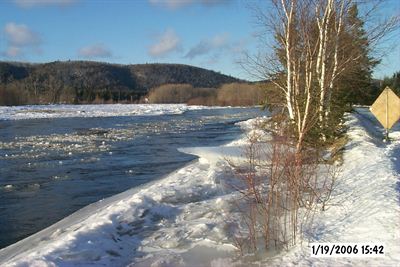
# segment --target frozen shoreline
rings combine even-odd
[[[224,176],[222,157],[240,157],[240,147],[244,141],[238,140],[223,146],[200,148],[186,148],[181,151],[199,156],[200,158],[159,180],[129,190],[117,195],[92,204],[76,212],[57,223],[35,234],[0,251],[0,265],[20,266],[25,264],[39,266],[77,266],[95,264],[124,266],[130,264],[137,266],[148,266],[149,262],[168,261],[174,265],[178,254],[186,258],[185,263],[197,265],[204,263],[204,258],[196,258],[195,255],[199,254],[215,255],[208,260],[209,265],[214,260],[220,261],[224,258],[235,258],[235,248],[224,233],[226,214],[221,214],[227,204],[224,199],[231,197],[231,191],[221,185],[219,179],[224,179],[220,175]],[[153,235],[160,236],[153,240]]]
[[[0,266],[86,266],[91,265],[120,266],[252,266],[252,263],[243,263],[237,254],[230,237],[232,222],[238,214],[233,211],[229,204],[235,193],[227,184],[230,178],[225,159],[230,158],[241,161],[243,148],[246,142],[244,137],[226,145],[212,148],[187,148],[181,151],[199,156],[199,159],[157,181],[127,191],[115,196],[88,206],[37,234],[0,251]],[[348,133],[350,140],[345,149],[344,162],[337,187],[334,192],[327,210],[316,215],[311,233],[307,238],[314,242],[379,242],[385,244],[386,256],[382,258],[312,258],[306,241],[287,252],[283,252],[275,257],[254,262],[255,266],[266,264],[270,266],[341,266],[345,265],[360,266],[397,266],[400,261],[400,205],[399,201],[400,153],[400,130],[398,124],[391,136],[396,140],[387,145],[376,139],[378,128],[368,120],[366,113],[362,115],[354,114],[347,116]],[[251,120],[240,125],[247,131],[252,130]]]

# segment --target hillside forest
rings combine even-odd
[[[0,105],[46,104],[65,103],[138,103],[154,88],[167,84],[188,84],[195,88],[218,88],[227,83],[241,83],[241,80],[212,71],[191,66],[175,64],[155,64],[123,65],[86,61],[69,61],[63,62],[58,61],[42,64],[36,64],[13,62],[0,62]]]
[[[122,103],[186,103],[192,105],[246,106],[251,105],[263,105],[267,97],[271,101],[279,101],[273,84],[267,81],[259,82],[248,82],[213,71],[186,65],[172,64],[155,64],[123,65],[84,61],[69,61],[63,62],[58,61],[50,63],[38,64],[12,62],[0,62],[0,105],[51,104],[63,103],[68,104],[99,104]],[[386,77],[382,80],[374,80],[362,87],[358,88],[357,93],[352,97],[355,104],[371,104],[382,88],[388,85],[398,92],[400,91],[400,71],[390,77]]]

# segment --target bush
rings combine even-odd
[[[250,106],[262,104],[265,100],[266,92],[259,84],[235,83],[231,83],[229,84],[225,84],[221,87],[217,89],[213,88],[195,88],[188,84],[167,84],[152,89],[147,97],[150,103],[186,103],[190,105],[201,105],[212,106],[216,105],[225,106]]]
[[[240,215],[234,219],[237,226],[233,239],[234,243],[242,255],[250,253],[259,254],[268,251],[274,251],[278,252],[283,249],[288,249],[296,244],[299,235],[306,234],[313,229],[314,212],[326,210],[332,191],[336,185],[337,170],[335,166],[324,163],[321,156],[323,152],[319,147],[310,147],[306,150],[297,153],[292,140],[286,132],[286,126],[282,124],[271,124],[260,121],[256,126],[258,130],[248,134],[247,145],[243,151],[244,161],[239,163],[227,160],[234,172],[233,187],[240,192],[234,201],[237,210]],[[268,124],[267,131],[273,130],[272,135],[266,135],[259,132]]]
[[[10,86],[4,86],[0,87],[0,105],[11,106],[28,104],[28,100],[29,98],[26,91],[25,91],[21,89],[17,86],[12,86],[8,85]]]
[[[194,102],[199,102],[204,101],[208,99],[207,101],[214,97],[216,89],[212,88],[193,88],[193,86],[188,84],[167,84],[151,89],[148,97],[149,103],[188,103],[191,99],[193,103]]]
[[[225,84],[218,89],[217,97],[217,101],[219,105],[226,106],[248,106],[259,105],[263,103],[265,99],[265,92],[260,86],[256,84],[238,83],[231,83],[229,84]]]

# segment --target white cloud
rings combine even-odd
[[[173,29],[167,29],[164,33],[159,36],[158,37],[157,43],[153,44],[149,49],[149,54],[154,57],[162,57],[172,52],[180,50],[180,39],[177,35]]]
[[[22,8],[30,8],[40,6],[66,6],[72,4],[78,0],[14,0],[14,3],[18,6]]]
[[[227,33],[223,33],[215,36],[211,39],[211,44],[212,46],[217,48],[226,46],[228,43],[229,38],[229,34]]]
[[[233,2],[233,0],[199,0],[196,2],[200,2],[199,3],[205,6],[213,6],[227,4],[231,2]]]
[[[186,53],[185,58],[193,59],[195,57],[207,54],[211,52],[219,52],[224,49],[229,48],[230,44],[229,43],[229,34],[225,33],[222,33],[217,35],[210,39],[205,39],[201,41],[196,45],[193,47]]]
[[[12,23],[7,23],[4,28],[5,35],[8,42],[10,44],[14,46],[27,46],[36,45],[40,44],[41,41],[39,35],[34,32],[27,27],[26,25],[22,24],[18,24],[11,22]]]
[[[14,58],[22,55],[22,52],[20,48],[18,47],[17,47],[12,46],[8,47],[6,51],[3,54],[7,57]]]
[[[95,44],[93,45],[84,47],[80,49],[79,48],[78,55],[80,56],[88,58],[105,58],[110,57],[112,56],[112,52],[102,44]]]
[[[231,48],[231,51],[236,54],[240,54],[244,52],[249,43],[251,43],[248,38],[242,38],[233,43],[230,48]]]
[[[187,6],[193,4],[199,4],[205,6],[214,6],[223,4],[227,4],[233,0],[148,0],[151,5],[165,7],[169,9],[176,9]]]
[[[23,24],[18,24],[11,22],[6,24],[3,30],[5,38],[7,42],[7,47],[3,54],[7,57],[18,57],[24,54],[25,50],[31,50],[35,53],[42,50],[40,48],[41,40],[40,36],[29,28],[29,27]]]
[[[149,0],[150,4],[157,6],[159,6],[166,7],[170,9],[176,9],[187,5],[192,4],[193,0]]]

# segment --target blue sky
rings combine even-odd
[[[252,79],[237,63],[245,51],[256,53],[259,42],[253,35],[256,31],[251,11],[246,7],[247,1],[234,0],[115,0],[0,0],[0,60],[39,62],[46,62],[58,60],[90,60],[129,64],[161,62],[189,64],[210,69],[241,78]],[[395,71],[400,70],[400,47],[392,47],[377,70],[375,76],[380,78],[384,75],[390,75]],[[400,12],[400,1],[392,0],[387,3],[390,12]],[[399,34],[391,39],[392,43],[400,41]]]

